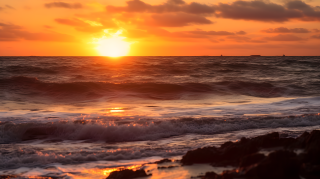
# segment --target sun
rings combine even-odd
[[[125,37],[119,36],[122,34],[122,30],[120,30],[113,34],[108,33],[108,30],[104,30],[106,31],[104,32],[110,36],[104,36],[98,39],[95,39],[97,46],[96,48],[99,53],[103,56],[114,57],[126,56],[129,53],[130,49],[130,43],[123,40],[127,37]]]

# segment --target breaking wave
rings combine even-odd
[[[143,140],[156,140],[173,136],[177,136],[191,133],[196,134],[213,134],[250,129],[252,129],[286,127],[299,127],[320,125],[320,116],[317,114],[308,115],[295,117],[291,116],[283,117],[257,117],[245,119],[240,118],[220,120],[221,119],[205,118],[201,119],[189,118],[180,119],[165,121],[148,121],[136,123],[134,122],[121,124],[111,123],[102,125],[95,123],[85,123],[77,121],[68,123],[64,122],[48,123],[24,123],[20,124],[6,123],[0,123],[0,143],[9,143],[37,139],[60,140],[86,140],[112,142],[138,141]]]

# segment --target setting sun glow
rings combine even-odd
[[[108,33],[107,29],[106,31],[104,32],[110,36],[105,36],[105,34],[102,38],[96,39],[97,46],[98,45],[96,49],[97,49],[100,54],[100,55],[104,56],[113,57],[118,57],[127,55],[130,49],[130,43],[123,40],[127,37],[125,37],[119,36],[122,34],[122,30],[118,30],[116,33],[112,34]]]

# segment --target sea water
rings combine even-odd
[[[320,57],[205,57],[122,57],[118,58],[98,57],[0,57],[0,175],[14,175],[27,178],[45,177],[72,178],[105,178],[118,167],[137,168],[146,167],[144,164],[167,158],[178,160],[189,150],[206,146],[217,146],[227,141],[235,141],[243,137],[251,137],[276,131],[284,136],[295,137],[306,131],[320,128]],[[179,175],[181,179],[190,178],[190,174],[181,170]],[[195,174],[201,171],[195,170]]]

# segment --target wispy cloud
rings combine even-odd
[[[0,11],[2,11],[6,9],[10,9],[14,10],[16,8],[13,8],[13,7],[9,5],[5,5],[4,7],[0,6]]]
[[[83,8],[83,5],[80,3],[73,3],[57,2],[53,2],[49,3],[46,3],[45,6],[47,8],[62,8],[75,9],[79,9]]]
[[[309,33],[311,32],[307,29],[303,28],[297,28],[289,29],[284,27],[280,27],[278,28],[272,28],[264,30],[262,30],[262,32],[269,33]]]
[[[25,29],[22,27],[17,25],[11,24],[0,23],[0,41],[17,41],[21,40],[38,41],[50,41],[67,42],[71,42],[76,41],[74,37],[66,34],[63,34],[55,32],[49,32],[45,33],[41,32],[42,33],[34,32],[30,32]]]
[[[314,35],[312,36],[311,37],[311,38],[320,39],[320,35]]]
[[[265,40],[274,41],[301,41],[305,40],[305,39],[298,37],[294,35],[286,34],[281,34],[271,37],[266,37]]]

